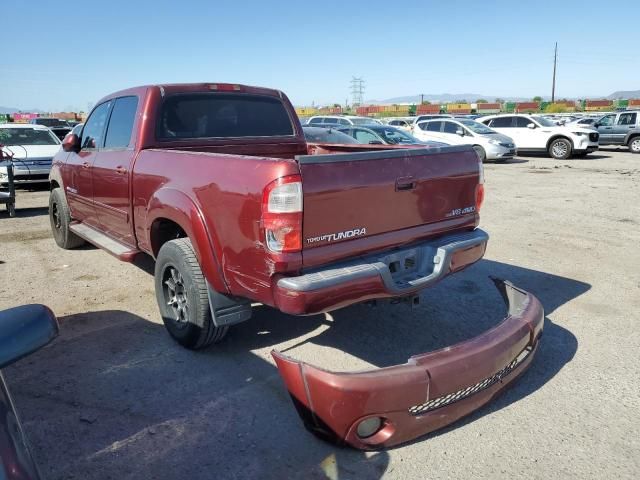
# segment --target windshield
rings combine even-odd
[[[380,124],[375,119],[363,118],[352,118],[350,119],[354,125],[369,125]]]
[[[497,132],[486,126],[478,122],[471,120],[458,120],[460,123],[473,132],[481,135],[488,134],[497,134]]]
[[[69,127],[69,125],[66,121],[58,119],[50,118],[39,118],[35,120],[38,125],[43,125],[49,127]]]
[[[546,118],[538,116],[531,117],[542,126],[545,127],[551,127],[558,126],[554,122]]]
[[[405,132],[394,127],[386,127],[384,128],[372,128],[372,130],[384,139],[386,143],[394,145],[399,144],[418,144],[422,143],[421,141],[409,134]]]
[[[43,129],[23,128],[2,128],[0,131],[0,144],[9,146],[22,145],[56,145],[60,144],[59,139],[48,130]]]
[[[357,144],[358,142],[350,136],[344,133],[329,128],[329,129],[313,127],[303,127],[303,130],[306,140],[310,142],[321,143],[344,144]]]

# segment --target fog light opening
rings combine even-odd
[[[360,422],[357,427],[357,436],[363,439],[370,437],[377,433],[383,427],[384,423],[383,419],[380,417],[370,417]]]

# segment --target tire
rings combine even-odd
[[[51,228],[54,239],[57,245],[64,249],[72,249],[82,245],[86,242],[69,230],[69,226],[71,222],[71,217],[66,199],[60,188],[55,188],[50,192],[49,207],[49,215]]]
[[[482,147],[478,145],[474,145],[473,148],[476,152],[480,160],[480,161],[484,163],[486,160],[486,153],[483,147]]]
[[[551,157],[558,160],[564,160],[570,158],[572,153],[572,147],[571,143],[568,139],[564,138],[558,138],[553,140],[550,144],[548,148],[548,152]]]
[[[164,324],[171,337],[183,347],[194,350],[201,349],[218,342],[225,336],[229,326],[217,327],[213,324],[207,289],[207,285],[195,255],[191,242],[188,238],[181,238],[167,242],[161,247],[156,260],[155,269],[155,287],[157,301]]]
[[[631,138],[630,138],[628,142],[629,151],[636,154],[640,154],[640,136],[636,136]]]

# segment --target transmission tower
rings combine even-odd
[[[350,80],[352,100],[353,106],[360,106],[363,102],[365,86],[365,80],[361,77],[352,77],[351,82]]]

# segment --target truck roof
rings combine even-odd
[[[143,85],[122,90],[112,93],[100,99],[96,104],[96,106],[110,99],[124,96],[133,95],[142,96],[149,88],[157,88],[161,90],[162,96],[166,93],[195,92],[213,92],[217,91],[224,92],[233,92],[259,94],[278,97],[282,98],[284,95],[280,90],[246,85],[216,82],[208,82],[204,83],[178,83],[156,84]]]

